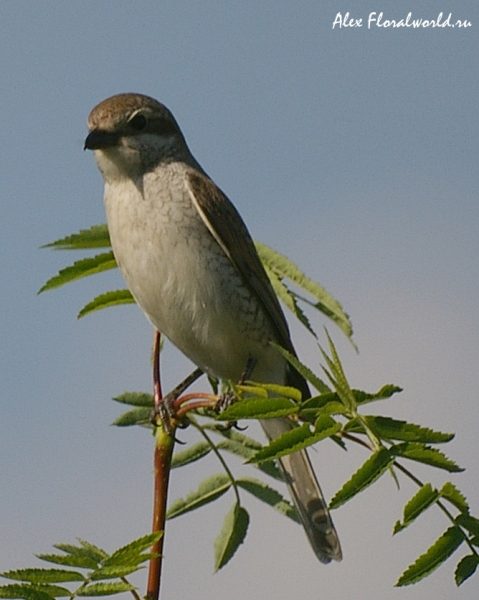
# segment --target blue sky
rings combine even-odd
[[[468,470],[454,480],[479,514],[478,409],[477,371],[479,362],[478,185],[478,43],[479,9],[476,2],[460,0],[445,6],[422,0],[402,9],[395,3],[272,2],[39,1],[0,4],[1,213],[0,226],[0,374],[1,570],[33,564],[33,553],[49,552],[52,544],[82,537],[110,550],[149,530],[152,439],[143,431],[124,431],[108,426],[120,411],[108,398],[127,389],[150,390],[150,326],[134,306],[104,311],[77,322],[76,312],[97,293],[123,284],[115,272],[38,296],[37,291],[50,276],[77,257],[72,254],[38,249],[41,245],[104,220],[102,183],[91,154],[82,151],[88,113],[99,101],[118,92],[136,91],[154,96],[172,109],[197,159],[240,210],[254,237],[285,253],[340,300],[352,319],[360,355],[331,327],[352,385],[373,391],[389,381],[405,389],[387,410],[390,415],[458,434],[445,451]],[[300,529],[248,499],[252,518],[251,532],[236,558],[222,573],[212,576],[212,545],[231,498],[169,524],[164,587],[164,598],[317,598],[475,599],[475,580],[455,590],[452,561],[420,585],[401,590],[392,587],[401,571],[448,526],[438,514],[427,515],[411,529],[392,539],[391,528],[414,489],[406,483],[399,493],[387,478],[335,513],[345,557],[341,565],[319,566]],[[343,454],[332,443],[322,444],[312,457],[329,498],[367,456],[356,450]],[[371,10],[392,18],[436,18],[440,11],[473,24],[469,29],[368,29],[365,22]],[[185,494],[218,468],[213,461],[173,474],[171,498]],[[165,388],[186,373],[190,365],[170,347],[165,348]],[[320,361],[313,342],[293,327],[298,353],[315,369]],[[363,28],[331,29],[336,14],[349,12],[364,22]],[[448,478],[418,467],[417,474],[439,486]]]

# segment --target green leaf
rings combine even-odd
[[[209,454],[212,449],[210,444],[205,441],[201,441],[193,445],[192,445],[184,450],[175,453],[172,459],[171,468],[177,468],[191,463],[196,461]]]
[[[359,390],[352,390],[357,404],[359,405],[381,400],[388,399],[397,393],[402,392],[402,388],[392,384],[385,384],[379,391],[375,393],[369,393]]]
[[[164,532],[158,532],[146,535],[139,538],[120,548],[111,554],[108,558],[103,561],[103,567],[112,566],[129,566],[143,562],[150,559],[152,555],[144,555],[143,552],[151,548],[162,536]]]
[[[236,386],[242,390],[256,390],[266,392],[266,394],[257,393],[257,395],[261,397],[269,398],[277,396],[281,396],[301,403],[302,398],[302,393],[297,389],[293,387],[284,385],[273,384],[252,382],[247,382],[253,384],[252,386]]]
[[[356,411],[356,401],[353,393],[350,387],[346,377],[336,349],[329,334],[326,329],[326,333],[328,341],[331,357],[329,357],[323,349],[319,346],[322,354],[327,363],[329,370],[324,369],[345,407],[351,412]]]
[[[2,573],[2,577],[26,582],[37,583],[56,583],[63,582],[84,581],[84,577],[81,573],[69,570],[57,569],[29,568],[24,569],[14,570]]]
[[[464,495],[450,482],[446,482],[443,486],[440,491],[441,496],[446,499],[453,504],[456,508],[462,512],[469,512],[469,506],[467,501]]]
[[[456,523],[467,530],[471,535],[479,536],[479,520],[471,515],[462,513],[456,519]]]
[[[217,444],[217,447],[229,452],[246,460],[250,458],[262,447],[260,443],[253,439],[238,432],[231,428],[227,429],[224,428],[220,429],[206,425],[205,426],[222,435],[225,439]],[[284,480],[282,473],[273,461],[266,461],[255,466],[264,473],[273,478],[280,481]]]
[[[49,584],[31,584],[32,589],[34,589],[39,592],[48,594],[49,596],[54,598],[57,597],[71,597],[71,591],[65,587]]]
[[[442,443],[447,442],[453,439],[454,434],[442,433],[404,421],[393,419],[388,417],[374,416],[365,416],[363,417],[377,436],[383,439],[425,443]],[[345,430],[349,432],[364,432],[361,424],[359,420],[355,419],[349,422]]]
[[[215,571],[217,571],[226,565],[233,556],[239,547],[243,542],[246,535],[249,523],[249,516],[246,510],[237,504],[235,504],[225,517],[222,529],[214,544],[215,550]]]
[[[113,421],[112,425],[122,427],[137,425],[151,425],[150,418],[152,412],[152,408],[139,407],[126,412],[121,415],[114,421]]]
[[[36,585],[22,584],[8,584],[0,587],[0,598],[11,598],[15,599],[18,598],[28,600],[52,600],[52,595],[40,589]],[[71,595],[67,589],[67,595]],[[58,596],[61,594],[55,594]]]
[[[77,233],[70,235],[51,243],[42,246],[42,248],[50,248],[66,250],[92,249],[112,246],[111,245],[107,225],[104,224],[92,226],[90,229],[85,230],[81,230]]]
[[[258,442],[258,447],[254,449],[239,442],[235,440],[225,439],[217,443],[217,448],[227,451],[236,456],[238,456],[246,460],[252,457],[261,446]]]
[[[391,449],[396,455],[413,460],[452,472],[460,472],[464,470],[438,450],[419,443],[406,442],[406,443],[395,445]]]
[[[320,413],[333,414],[345,414],[346,410],[343,403],[341,402],[337,393],[333,392],[329,392],[318,396],[314,396],[302,403],[300,413],[301,416],[313,418]]]
[[[86,556],[90,558],[98,563],[105,559],[108,555],[104,550],[86,541],[79,538],[80,547],[69,544],[58,544],[54,545],[54,547],[65,552],[69,554],[76,555]]]
[[[337,392],[328,391],[317,396],[310,398],[304,402],[301,407],[301,414],[305,414],[316,411],[324,411],[330,414],[344,414],[346,409]],[[393,394],[402,391],[398,386],[388,385],[381,388],[377,393],[367,393],[361,390],[353,389],[351,391],[358,406],[364,404],[371,402],[390,398]],[[351,419],[345,426],[344,430],[353,433],[365,433],[364,427],[359,419]]]
[[[409,501],[404,508],[403,521],[401,524],[398,520],[393,531],[394,534],[402,530],[412,523],[421,513],[428,509],[431,505],[435,503],[439,496],[439,492],[435,489],[434,490],[429,482],[421,487],[417,493]]]
[[[125,577],[130,574],[137,571],[143,567],[139,567],[138,564],[134,564],[130,565],[118,565],[108,566],[102,567],[98,569],[91,573],[89,579],[93,581],[108,579],[113,579]],[[138,555],[145,558],[146,561],[146,555]],[[148,557],[152,557],[154,555],[149,554]]]
[[[398,587],[412,584],[419,581],[427,576],[449,558],[453,553],[464,541],[464,536],[459,527],[452,526],[422,555],[410,566],[406,570],[401,576],[396,584]]]
[[[263,502],[274,508],[274,509],[295,521],[299,523],[302,523],[294,506],[277,491],[261,481],[253,478],[245,477],[237,480],[238,485]]]
[[[154,407],[154,400],[153,395],[149,393],[139,392],[125,392],[113,398],[113,400],[119,403],[126,404],[133,406],[142,407],[147,407],[151,409]]]
[[[47,584],[9,584],[4,586],[0,586],[0,598],[23,598],[27,600],[50,600],[57,597],[71,597],[71,591],[66,588],[59,586]]]
[[[103,582],[91,584],[80,589],[75,593],[79,596],[86,596],[90,597],[103,596],[117,594],[134,590],[136,588],[127,582],[121,581],[106,583]]]
[[[231,481],[229,477],[223,474],[217,474],[201,482],[197,490],[191,493],[184,499],[176,499],[167,511],[167,518],[171,519],[196,509],[215,500],[224,494],[231,486]]]
[[[120,290],[110,291],[99,295],[81,309],[76,317],[81,318],[93,312],[114,306],[129,304],[134,304],[135,301],[129,290],[124,289]]]
[[[317,302],[312,302],[304,298],[299,298],[315,308],[334,321],[351,341],[352,333],[352,327],[348,316],[343,310],[341,306],[322,286],[310,279],[291,261],[286,257],[265,245],[259,242],[255,242],[256,249],[264,265],[274,272],[279,279],[286,278],[310,294]]]
[[[296,317],[315,338],[318,338],[310,323],[308,318],[299,306],[296,300],[296,295],[290,290],[286,286],[273,270],[268,267],[268,265],[264,264],[265,270],[275,292],[278,297],[284,304]]]
[[[307,367],[298,360],[297,357],[292,354],[280,346],[272,342],[270,344],[294,367],[308,382],[312,384],[315,389],[322,394],[325,393],[331,392],[330,388]]]
[[[247,463],[255,463],[263,461],[276,459],[288,454],[301,450],[319,441],[336,433],[341,429],[341,425],[327,415],[322,415],[315,424],[315,429],[312,431],[310,425],[306,424],[289,430],[273,440],[266,446],[257,452]]]
[[[257,384],[253,382],[249,382],[246,384],[236,385],[234,389],[238,392],[241,392],[241,397],[247,394],[251,396],[256,396],[266,398],[268,398],[268,393],[264,387],[260,384]]]
[[[49,279],[39,291],[41,293],[47,290],[53,289],[84,277],[105,271],[111,269],[116,268],[117,265],[112,252],[107,252],[96,256],[82,259],[59,271],[59,274]]]
[[[265,397],[257,397],[255,398],[247,398],[228,407],[218,416],[218,420],[234,421],[242,419],[261,419],[285,416],[297,413],[299,409],[289,398],[277,397],[263,398]]]
[[[479,563],[479,557],[474,554],[464,556],[458,564],[455,573],[455,581],[457,586],[459,586],[467,579],[474,574],[476,570]]]
[[[391,466],[394,461],[394,457],[388,449],[382,448],[371,455],[365,462],[353,475],[334,496],[330,503],[330,508],[337,508],[365,489],[375,481]]]
[[[54,554],[40,554],[36,556],[42,560],[56,564],[73,567],[80,568],[84,568],[93,569],[97,567],[98,561],[93,559],[89,556],[86,556],[82,554],[68,554],[64,555]]]

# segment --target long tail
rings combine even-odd
[[[279,461],[284,477],[312,547],[319,560],[324,563],[328,563],[333,560],[341,561],[342,557],[340,543],[320,487],[313,470],[307,451],[303,450],[283,457]],[[261,420],[261,425],[270,440],[278,437],[283,433],[291,429],[293,425],[287,419],[279,418]]]

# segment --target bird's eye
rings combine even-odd
[[[147,122],[145,116],[141,114],[136,114],[129,122],[129,124],[137,131],[141,131],[145,129]]]

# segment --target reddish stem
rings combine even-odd
[[[162,554],[164,545],[167,496],[172,454],[174,445],[174,437],[170,437],[160,425],[156,427],[154,461],[154,492],[152,533],[164,532],[159,541],[154,544],[151,551],[158,556],[150,560],[146,598],[150,600],[158,600],[160,592],[162,561]],[[160,351],[161,335],[160,331],[155,331],[153,347],[153,379],[155,412],[159,410],[159,406],[162,401],[162,392],[160,374]]]
[[[154,497],[153,520],[152,529],[153,533],[163,531],[163,535],[160,539],[152,548],[152,552],[159,555],[150,561],[146,599],[151,600],[158,600],[160,591],[162,560],[162,555],[164,543],[164,539],[168,486],[171,467],[171,460],[174,444],[174,438],[167,434],[160,425],[157,429],[154,459],[155,482],[154,489]]]

